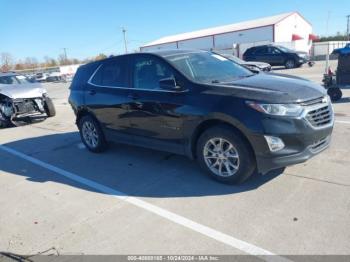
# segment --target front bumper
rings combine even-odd
[[[331,134],[325,138],[321,140],[317,141],[312,144],[308,146],[303,150],[289,155],[275,156],[267,156],[269,157],[261,156],[257,157],[257,164],[259,172],[263,174],[275,169],[305,162],[314,156],[320,153],[329,147],[331,139]]]
[[[45,97],[37,97],[39,98],[21,99],[17,99],[13,100],[13,118],[19,118],[35,116],[41,115],[45,113]]]
[[[302,116],[294,118],[276,117],[265,116],[262,120],[263,131],[260,134],[256,133],[250,137],[256,157],[258,171],[262,173],[266,173],[271,170],[304,162],[329,147],[333,128],[334,119],[333,110],[331,104],[323,104],[315,106],[311,106]],[[264,135],[279,137],[283,142],[285,147],[279,151],[271,152]],[[329,120],[326,122],[321,122],[325,119]],[[325,114],[327,110],[328,115]],[[317,124],[325,123],[321,125]]]

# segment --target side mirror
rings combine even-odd
[[[161,89],[173,91],[180,91],[182,90],[180,86],[177,85],[175,78],[171,77],[172,78],[166,78],[159,80],[159,84]]]

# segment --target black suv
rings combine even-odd
[[[243,55],[243,59],[247,61],[259,61],[268,63],[273,66],[284,66],[288,69],[299,67],[303,64],[309,62],[310,58],[306,52],[298,52],[287,48],[282,46],[268,45],[263,45],[261,46],[257,46],[247,49]]]
[[[122,55],[84,65],[79,68],[70,87],[71,91],[69,101],[76,115],[76,122],[80,131],[82,141],[91,152],[102,152],[109,141],[131,144],[181,154],[197,160],[200,166],[216,179],[223,182],[232,183],[243,181],[256,170],[261,173],[305,161],[329,146],[333,125],[333,109],[324,88],[312,82],[291,77],[261,73],[256,74],[230,60],[210,52],[177,50]]]

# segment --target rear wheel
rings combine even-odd
[[[288,59],[285,63],[285,67],[288,69],[290,69],[295,68],[296,64],[294,60],[292,59]]]
[[[52,117],[56,115],[56,111],[53,103],[51,99],[52,98],[47,97],[46,96],[44,105],[45,113],[46,113],[48,117]]]
[[[84,115],[80,120],[78,125],[80,133],[81,139],[85,146],[91,151],[95,153],[105,151],[107,144],[103,133],[98,122],[93,117],[89,115]]]
[[[225,126],[218,126],[206,130],[200,137],[197,144],[197,159],[201,168],[205,170],[211,177],[220,182],[232,184],[242,182],[248,178],[253,174],[256,167],[255,158],[250,146],[242,136],[233,129]]]

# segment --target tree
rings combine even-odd
[[[25,61],[24,65],[26,69],[33,69],[38,67],[38,60],[34,57],[27,57],[25,60]]]
[[[66,58],[65,54],[60,54],[58,57],[58,61],[59,65],[69,65],[73,63],[68,59]]]
[[[315,42],[319,42],[336,41],[346,41],[347,37],[346,38],[346,34],[342,34],[341,32],[337,32],[337,34],[332,36],[322,36],[317,40],[313,41]]]
[[[96,56],[94,60],[96,61],[101,60],[107,58],[107,55],[106,55],[102,53],[100,53],[100,54]]]
[[[0,56],[0,67],[1,71],[7,71],[12,69],[13,67],[14,60],[11,54],[6,52],[2,52]]]
[[[58,62],[53,58],[46,56],[45,55],[44,60],[45,62],[43,66],[46,67],[54,67],[58,65]]]
[[[72,64],[80,64],[81,63],[79,59],[74,58],[73,60],[72,58]]]
[[[24,64],[22,60],[19,60],[15,65],[14,69],[17,70],[21,70],[25,69],[25,68]]]

